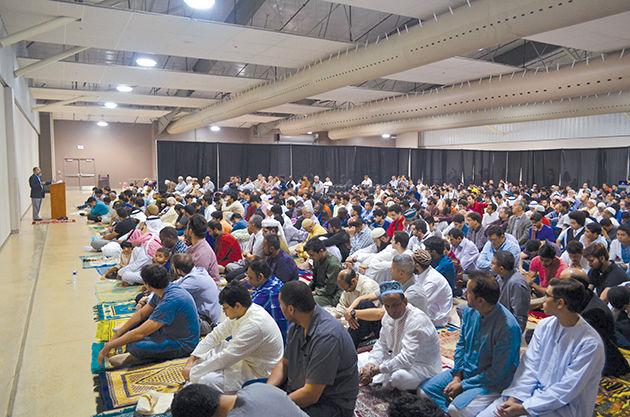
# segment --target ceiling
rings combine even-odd
[[[180,0],[128,0],[112,6],[100,6],[74,0],[3,0],[0,4],[0,16],[4,32],[13,33],[59,16],[71,16],[82,20],[42,34],[27,37],[17,45],[20,67],[55,55],[73,46],[90,47],[85,51],[27,74],[31,84],[31,92],[39,106],[79,97],[75,103],[54,107],[53,116],[60,119],[150,123],[170,112],[191,112],[264,82],[296,74],[301,68],[415,26],[458,7],[467,7],[467,0],[218,0],[211,11],[193,11]],[[509,44],[478,50],[360,84],[348,86],[217,123],[222,126],[247,128],[293,116],[305,116],[326,110],[378,100],[516,71],[522,69],[569,63],[630,47],[630,12],[531,36]],[[149,56],[158,62],[157,68],[138,68],[135,58]],[[120,93],[114,88],[120,84],[132,85],[133,93]],[[118,109],[106,109],[101,105],[108,100],[118,103]]]

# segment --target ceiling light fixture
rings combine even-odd
[[[119,85],[116,87],[117,91],[121,92],[126,93],[133,91],[133,88],[127,85]]]
[[[210,128],[211,131],[214,132],[219,132],[221,129],[221,127],[217,125],[212,125]]]
[[[314,133],[312,131],[308,131],[307,134],[310,135]]]
[[[384,139],[388,139],[391,138],[391,135],[387,133],[385,133],[380,136]]]
[[[215,3],[215,0],[184,0],[187,5],[192,8],[197,9],[205,10],[213,7]]]
[[[114,109],[118,107],[118,105],[116,103],[112,102],[105,102],[103,106],[109,109]]]
[[[107,127],[108,125],[108,123],[104,121],[98,121],[97,124],[97,126],[102,127]]]
[[[149,68],[154,67],[158,64],[157,63],[154,59],[143,57],[136,59],[136,64],[140,66]]]

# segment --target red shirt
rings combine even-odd
[[[386,232],[389,237],[392,238],[395,232],[398,231],[403,231],[404,229],[404,216],[400,215],[395,221],[391,222]]]
[[[486,208],[488,204],[484,202],[476,202],[473,204],[472,211],[476,212],[482,216],[483,217],[485,209]]]
[[[548,285],[550,280],[554,278],[558,278],[560,274],[567,266],[560,258],[556,257],[554,259],[549,267],[545,267],[542,263],[539,256],[537,256],[531,260],[529,271],[532,272],[537,272],[539,276],[541,286],[546,288]]]
[[[215,246],[215,250],[218,264],[225,267],[226,265],[230,263],[239,261],[242,257],[240,244],[236,238],[230,234],[223,233],[216,241]]]

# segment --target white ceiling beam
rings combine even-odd
[[[73,22],[82,20],[79,18],[61,16],[47,21],[19,31],[0,39],[0,47],[6,47],[27,39],[40,35]]]
[[[44,105],[34,107],[32,111],[41,112],[48,112],[54,109],[70,104],[80,101],[85,97],[83,96],[77,96],[72,98]]]
[[[76,46],[51,57],[38,61],[34,63],[23,66],[14,71],[15,77],[19,77],[41,69],[46,67],[68,57],[73,56],[90,48],[87,47]]]

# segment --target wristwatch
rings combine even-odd
[[[352,310],[351,310],[350,314],[353,319],[356,319],[356,310],[354,309]]]

